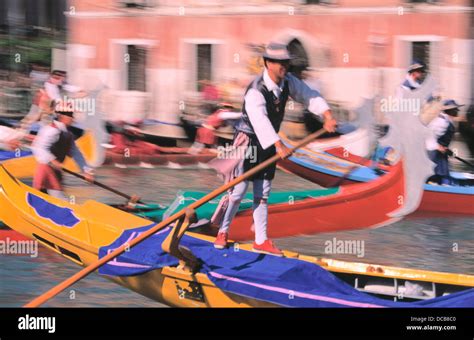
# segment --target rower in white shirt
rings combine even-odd
[[[73,93],[75,94],[81,92],[82,90],[80,87],[69,84],[66,81],[67,77],[67,73],[64,71],[57,71],[53,71],[53,76],[59,76],[59,82],[54,81],[54,82],[49,81],[44,84],[45,89],[49,97],[57,102],[61,101],[63,99],[61,96],[61,92],[64,91],[68,93]]]
[[[17,129],[12,128],[5,126],[0,126],[0,150],[14,150],[20,147],[21,145],[21,141],[25,136],[25,134],[21,131]]]
[[[89,182],[93,181],[92,169],[87,164],[81,152],[76,145],[73,134],[66,129],[72,124],[74,119],[72,107],[59,103],[56,107],[56,119],[51,123],[41,128],[32,145],[32,151],[38,163],[33,180],[33,187],[38,190],[45,192],[52,196],[66,200],[62,185],[62,164],[65,160],[66,156],[71,156],[83,172],[86,178]]]
[[[42,121],[44,117],[50,115],[52,112],[51,108],[52,108],[62,100],[62,91],[75,94],[82,93],[81,88],[72,85],[66,84],[66,72],[59,70],[53,70],[49,78],[44,84],[43,88],[39,89],[35,96],[29,112],[22,120],[22,129],[29,130],[32,124],[39,121]],[[48,123],[51,121],[47,121],[44,123]]]
[[[431,136],[426,140],[426,147],[428,151],[429,158],[436,164],[434,176],[430,177],[429,181],[445,185],[452,184],[452,179],[450,175],[448,157],[453,153],[449,150],[449,146],[455,133],[455,127],[453,121],[454,118],[458,116],[459,108],[463,106],[458,104],[452,99],[448,99],[443,102],[442,112],[436,118],[432,120],[428,126],[431,132]]]
[[[265,67],[263,74],[256,78],[248,87],[245,94],[242,117],[235,127],[237,131],[234,141],[234,145],[242,144],[242,140],[251,150],[256,150],[256,157],[246,157],[238,166],[234,175],[247,171],[270,158],[277,153],[283,158],[290,156],[290,151],[279,138],[278,134],[284,115],[285,107],[289,97],[305,106],[308,110],[317,115],[324,118],[324,128],[330,132],[335,132],[336,122],[332,116],[330,108],[319,92],[313,90],[300,80],[288,72],[291,58],[285,45],[270,42],[263,55]],[[255,226],[255,241],[252,249],[257,252],[282,256],[282,252],[267,238],[267,202],[271,188],[271,183],[275,174],[275,163],[252,177],[254,197],[253,212],[253,218]],[[227,237],[230,225],[249,186],[249,179],[235,186],[229,196],[229,204],[224,214],[215,243],[216,248],[221,249],[227,247]]]

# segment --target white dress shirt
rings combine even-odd
[[[49,82],[44,82],[44,87],[49,98],[53,100],[58,101],[62,99],[60,90],[58,85],[53,84]],[[81,91],[81,88],[73,85],[65,84],[61,87],[67,92],[69,92],[73,93]]]
[[[245,96],[245,109],[258,140],[264,150],[280,140],[279,136],[271,124],[267,112],[265,99],[261,92],[255,89],[250,89]],[[306,84],[291,74],[287,74],[284,79],[288,81],[289,89],[289,94],[291,98],[305,106],[308,110],[316,115],[321,116],[325,112],[330,109],[328,105],[318,91],[312,89]],[[283,89],[284,81],[278,85],[269,77],[266,67],[263,74],[263,81],[268,90],[273,92],[278,99]]]
[[[44,88],[47,94],[50,99],[58,101],[61,100],[61,96],[60,91],[58,85],[53,84],[49,82],[45,82],[44,84]]]
[[[5,126],[0,126],[0,149],[9,149],[8,142],[9,142],[22,139],[26,135],[22,130],[10,128]]]
[[[428,127],[430,131],[430,137],[426,141],[426,146],[427,150],[431,151],[433,150],[437,150],[439,146],[438,142],[438,138],[444,135],[447,130],[451,121],[452,124],[452,120],[450,116],[444,113],[440,113],[439,116],[434,119],[429,123]]]
[[[58,141],[60,136],[60,131],[67,132],[67,127],[62,123],[58,121],[54,121],[54,122],[43,127],[39,130],[38,134],[35,138],[31,148],[34,155],[38,163],[43,164],[47,164],[56,158],[50,151],[52,145]],[[72,144],[72,148],[70,153],[73,159],[84,172],[87,172],[91,170],[87,165],[85,160],[81,152],[76,145],[74,141]],[[56,127],[52,126],[53,123]]]
[[[238,112],[228,111],[222,110],[218,115],[219,118],[223,120],[235,120],[241,118],[242,114],[242,112]]]

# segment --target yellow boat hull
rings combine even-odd
[[[131,229],[150,224],[151,221],[129,214],[94,201],[88,201],[81,205],[74,205],[51,197],[33,189],[22,183],[9,174],[4,167],[0,165],[0,219],[7,225],[26,236],[37,240],[46,247],[53,251],[82,266],[86,266],[97,260],[99,248],[113,242],[126,229]],[[109,277],[114,281],[126,287],[150,298],[170,306],[189,307],[254,307],[271,306],[271,304],[222,292],[203,274],[192,275],[182,269],[171,267],[166,267],[159,270],[154,270],[140,276],[128,277]],[[38,216],[25,200],[28,191],[58,206],[72,209],[75,216],[81,220],[74,228],[67,228],[58,226],[50,220]],[[200,292],[198,296],[190,295],[192,289]]]
[[[98,259],[99,248],[110,244],[118,238],[124,230],[150,225],[150,221],[97,202],[90,200],[81,205],[76,205],[56,199],[40,192],[22,183],[7,171],[4,166],[0,165],[0,219],[11,228],[28,237],[36,239],[51,250],[82,266],[87,266]],[[269,307],[274,305],[266,302],[225,292],[214,285],[204,273],[193,274],[179,267],[165,267],[141,275],[129,277],[108,277],[112,280],[128,288],[152,299],[170,306],[183,307]],[[474,288],[474,276],[457,274],[441,273],[339,261],[310,257],[287,251],[285,255],[322,266],[328,270],[337,273],[362,274],[378,277],[395,277],[422,281],[452,284]],[[59,226],[49,219],[38,216],[26,199],[29,192],[55,205],[71,209],[79,222],[72,228]],[[191,236],[212,242],[214,238],[193,233],[187,233]],[[240,248],[244,250],[250,250],[251,244],[242,244]]]
[[[37,163],[34,156],[25,156],[27,157],[15,158],[6,161],[2,163],[9,172],[17,178],[23,179],[24,178],[32,178],[34,175]],[[78,147],[83,154],[88,164],[93,164],[97,158],[95,145],[98,143],[92,133],[86,132],[83,136],[76,141]],[[65,161],[64,166],[68,169],[76,172],[80,170],[74,161],[68,156]]]

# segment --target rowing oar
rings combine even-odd
[[[339,187],[342,183],[352,175],[354,171],[360,168],[365,165],[360,164],[356,164],[348,168],[348,170],[339,178],[332,184],[327,186],[329,188]],[[371,160],[371,156],[367,157],[364,157],[365,160]],[[374,169],[374,171],[378,171],[378,169]],[[368,166],[370,167],[374,166],[372,165]],[[373,160],[372,163],[373,165]]]
[[[186,215],[186,210],[190,209],[194,210],[220,195],[244,180],[246,180],[281,159],[278,153],[275,155],[242,175],[216,189],[193,203],[185,209],[183,209],[162,221],[146,231],[142,233],[136,238],[121,246],[102,258],[92,263],[75,274],[27,304],[23,307],[36,307],[40,306],[66,289],[107,263],[153,235],[160,230]],[[320,130],[308,136],[301,141],[294,147],[290,149],[290,155],[297,149],[306,145],[326,132],[325,128]]]
[[[104,184],[95,180],[91,181],[87,180],[88,179],[84,176],[80,174],[70,170],[64,167],[61,167],[62,171],[89,182],[104,189],[116,194],[127,199],[130,202],[143,204],[147,204],[140,200],[136,200],[136,198],[128,195]]]
[[[15,128],[16,127],[12,124],[8,122],[3,120],[4,119],[0,119],[0,125],[3,126],[11,128]]]
[[[95,180],[91,181],[87,180],[88,179],[84,176],[76,172],[70,170],[64,167],[61,167],[61,170],[76,177],[86,181],[118,195],[125,198],[130,202],[134,203],[138,203],[146,205],[146,203],[145,203],[140,200],[136,200],[136,197],[131,196],[119,191],[104,184]],[[23,143],[22,147],[32,150],[32,147],[28,145],[24,144]]]
[[[467,165],[474,169],[474,164],[464,159],[457,156],[456,155],[452,150],[448,149],[448,152],[452,153],[451,154],[451,156]]]
[[[366,165],[362,164],[356,164],[352,166],[344,173],[344,175],[337,180],[333,183],[334,184],[327,186],[331,188],[340,186],[345,180],[349,178],[350,175],[356,170]],[[366,157],[362,157],[363,160],[370,161],[370,166],[367,166],[371,168],[376,172],[381,171],[374,167],[375,162],[373,158],[377,151],[377,149],[379,145],[377,142],[373,150],[370,154],[370,155]]]
[[[344,174],[344,175],[339,178],[332,184],[327,187],[330,188],[338,187],[357,169],[361,167],[360,165],[353,165],[355,166],[351,166]]]

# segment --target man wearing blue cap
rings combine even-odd
[[[449,172],[449,164],[448,157],[452,155],[452,151],[448,149],[455,132],[455,127],[453,122],[453,118],[458,116],[459,108],[463,106],[458,104],[452,99],[448,99],[443,102],[442,112],[436,118],[432,120],[428,126],[431,132],[431,136],[426,142],[429,158],[436,164],[435,171],[435,175],[430,178],[429,181],[444,185],[449,185],[453,183]]]
[[[263,55],[265,68],[263,74],[257,77],[247,88],[244,99],[242,117],[236,125],[236,134],[234,140],[234,146],[247,146],[249,150],[255,150],[255,157],[247,157],[238,163],[232,171],[231,177],[235,177],[265,161],[277,153],[283,158],[289,157],[290,151],[280,139],[278,134],[284,115],[285,107],[289,97],[305,106],[311,112],[324,118],[324,128],[329,132],[335,132],[336,122],[332,116],[329,106],[317,91],[313,90],[295,76],[288,72],[291,57],[285,44],[269,43]],[[284,255],[267,237],[267,202],[271,188],[271,183],[274,177],[276,165],[272,165],[252,177],[254,194],[253,215],[255,230],[255,241],[253,245],[253,251],[280,256]],[[227,236],[230,225],[248,188],[249,181],[244,181],[234,187],[228,197],[228,206],[221,221],[218,235],[214,245],[219,249],[225,248],[227,244]]]

